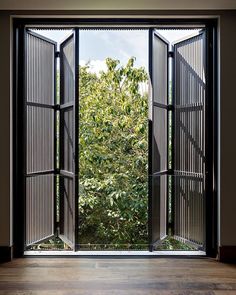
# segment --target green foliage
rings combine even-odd
[[[126,66],[121,66],[118,60],[106,59],[107,70],[97,75],[89,72],[89,64],[79,68],[80,76],[79,85],[80,103],[79,148],[80,152],[79,159],[79,188],[79,210],[80,214],[79,227],[79,244],[86,244],[147,244],[147,199],[148,190],[147,186],[148,152],[148,126],[147,122],[148,102],[146,94],[141,94],[139,88],[141,83],[147,81],[147,75],[144,68],[134,68],[134,58],[130,58]]]
[[[184,251],[192,251],[196,250],[195,248],[191,246],[186,243],[184,243],[180,241],[171,236],[168,236],[158,244],[156,245],[155,249],[156,251],[165,250],[180,250],[180,249]]]

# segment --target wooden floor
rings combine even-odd
[[[76,258],[24,258],[15,260],[13,262],[0,265],[0,294],[12,294],[16,295],[23,294],[86,294],[133,294],[137,295],[142,294],[182,294],[186,295],[193,294],[220,294],[224,295],[231,294],[236,294],[236,265],[229,265],[217,262],[215,260],[204,258],[196,258],[192,259],[182,258],[143,258],[139,259],[131,258],[116,259]]]

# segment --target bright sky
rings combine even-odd
[[[93,72],[98,72],[105,69],[105,59],[109,57],[120,60],[122,65],[126,64],[127,60],[132,56],[136,57],[136,62],[135,64],[137,67],[142,66],[148,69],[148,30],[80,30],[80,50],[79,54],[80,62],[81,66],[90,61]],[[159,34],[160,34],[171,43],[190,35],[197,33],[197,30],[158,30]],[[68,36],[72,32],[69,30],[37,30],[36,32],[59,43]]]

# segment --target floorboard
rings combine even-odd
[[[180,294],[187,295],[192,294],[219,295],[236,294],[236,265],[226,264],[220,263],[212,259],[204,258],[184,259],[186,258],[144,258],[138,259],[134,258],[112,259],[105,258],[101,259],[93,258],[22,258],[0,265],[0,294],[12,294],[16,295],[51,294],[59,295],[64,294],[81,294],[85,295],[89,294],[133,294],[137,295],[142,294],[170,294],[175,295]]]

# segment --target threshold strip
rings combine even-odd
[[[36,251],[26,251],[24,252],[24,256],[204,256],[207,254],[203,251],[180,251],[182,250],[176,251],[155,251],[151,252],[147,251],[76,251],[78,252],[72,251],[48,251],[44,250],[42,251],[38,250]]]

